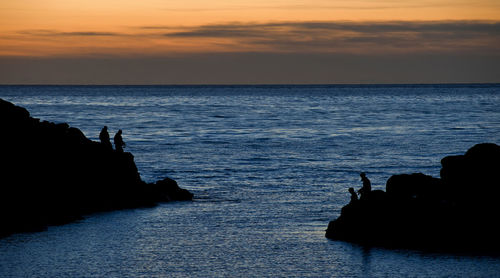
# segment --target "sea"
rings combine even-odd
[[[441,159],[446,156],[462,154],[476,144],[486,142],[500,144],[500,84],[442,84],[438,85],[321,85],[217,86],[0,86],[0,98],[28,109],[33,117],[57,123],[65,122],[82,130],[87,137],[97,141],[101,128],[107,125],[111,136],[121,128],[127,151],[132,153],[143,180],[151,182],[168,177],[175,179],[180,186],[194,193],[194,201],[163,203],[155,207],[132,209],[88,215],[83,220],[60,226],[53,226],[42,232],[17,234],[0,239],[0,277],[473,277],[500,277],[500,256],[495,254],[445,253],[363,246],[324,238],[328,223],[339,216],[341,208],[349,202],[348,187],[361,188],[360,173],[365,171],[375,189],[385,189],[386,180],[393,175],[419,172],[439,178]]]

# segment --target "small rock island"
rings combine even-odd
[[[484,143],[473,146],[464,155],[448,156],[441,160],[442,167],[439,179],[419,173],[395,175],[389,178],[386,184],[386,191],[374,190],[357,200],[353,200],[342,208],[340,217],[330,222],[326,234],[327,238],[383,247],[422,249],[437,251],[496,252],[500,251],[500,146],[492,143]]]
[[[0,238],[14,233],[44,230],[47,226],[64,224],[81,218],[86,215],[97,212],[121,209],[153,206],[160,202],[179,200],[192,200],[193,194],[177,185],[176,181],[166,178],[155,183],[145,183],[141,178],[131,153],[114,150],[104,144],[90,140],[78,129],[65,123],[57,124],[32,118],[27,110],[0,98]]]

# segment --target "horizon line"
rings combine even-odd
[[[91,86],[95,87],[118,86],[143,87],[159,87],[163,86],[168,87],[203,87],[207,86],[220,87],[233,87],[256,86],[270,86],[268,87],[277,86],[424,86],[447,85],[459,85],[463,86],[470,85],[476,86],[493,85],[500,85],[500,82],[437,82],[435,83],[257,83],[253,84],[245,83],[232,83],[210,84],[190,84],[186,83],[172,84],[81,84],[77,83],[73,84],[6,84],[0,84],[1,87],[12,86],[51,86],[56,87],[61,86]]]

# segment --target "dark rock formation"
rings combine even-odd
[[[441,179],[435,178],[423,174],[399,175],[392,176],[387,182],[385,191],[374,191],[366,198],[347,205],[342,209],[340,217],[329,223],[325,236],[332,239],[356,242],[361,244],[449,251],[500,251],[500,177],[500,146],[489,143],[474,145],[465,155],[449,156],[442,159]]]
[[[27,110],[0,99],[0,237],[17,232],[44,230],[49,225],[63,224],[80,218],[84,215],[99,211],[148,206],[152,206],[159,202],[174,200],[191,200],[193,195],[186,190],[179,188],[174,180],[168,178],[150,185],[141,180],[132,154],[127,152],[117,152],[102,144],[88,139],[79,129],[71,127],[66,124],[57,124],[32,118]]]
[[[149,188],[151,195],[156,196],[158,201],[166,202],[167,201],[181,201],[192,200],[193,194],[187,190],[180,188],[175,180],[169,178],[165,178],[165,179],[158,181],[154,184],[149,184],[150,188]]]

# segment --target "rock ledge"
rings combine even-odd
[[[161,202],[176,200],[192,200],[193,194],[184,189],[179,188],[176,182],[169,178],[153,183],[146,183],[142,181],[131,153],[116,151],[100,143],[90,140],[78,129],[65,124],[57,124],[32,118],[27,110],[0,98],[0,237],[19,232],[44,230],[47,226],[62,224],[79,219],[88,214],[100,211],[151,206]]]
[[[352,202],[342,208],[340,217],[330,222],[326,234],[326,238],[387,247],[426,249],[449,251],[500,251],[500,146],[490,143],[482,143],[474,146],[463,155],[444,157],[441,162],[442,166],[440,174],[441,178],[435,178],[419,173],[392,176],[387,182],[386,191],[376,190],[360,200]]]

